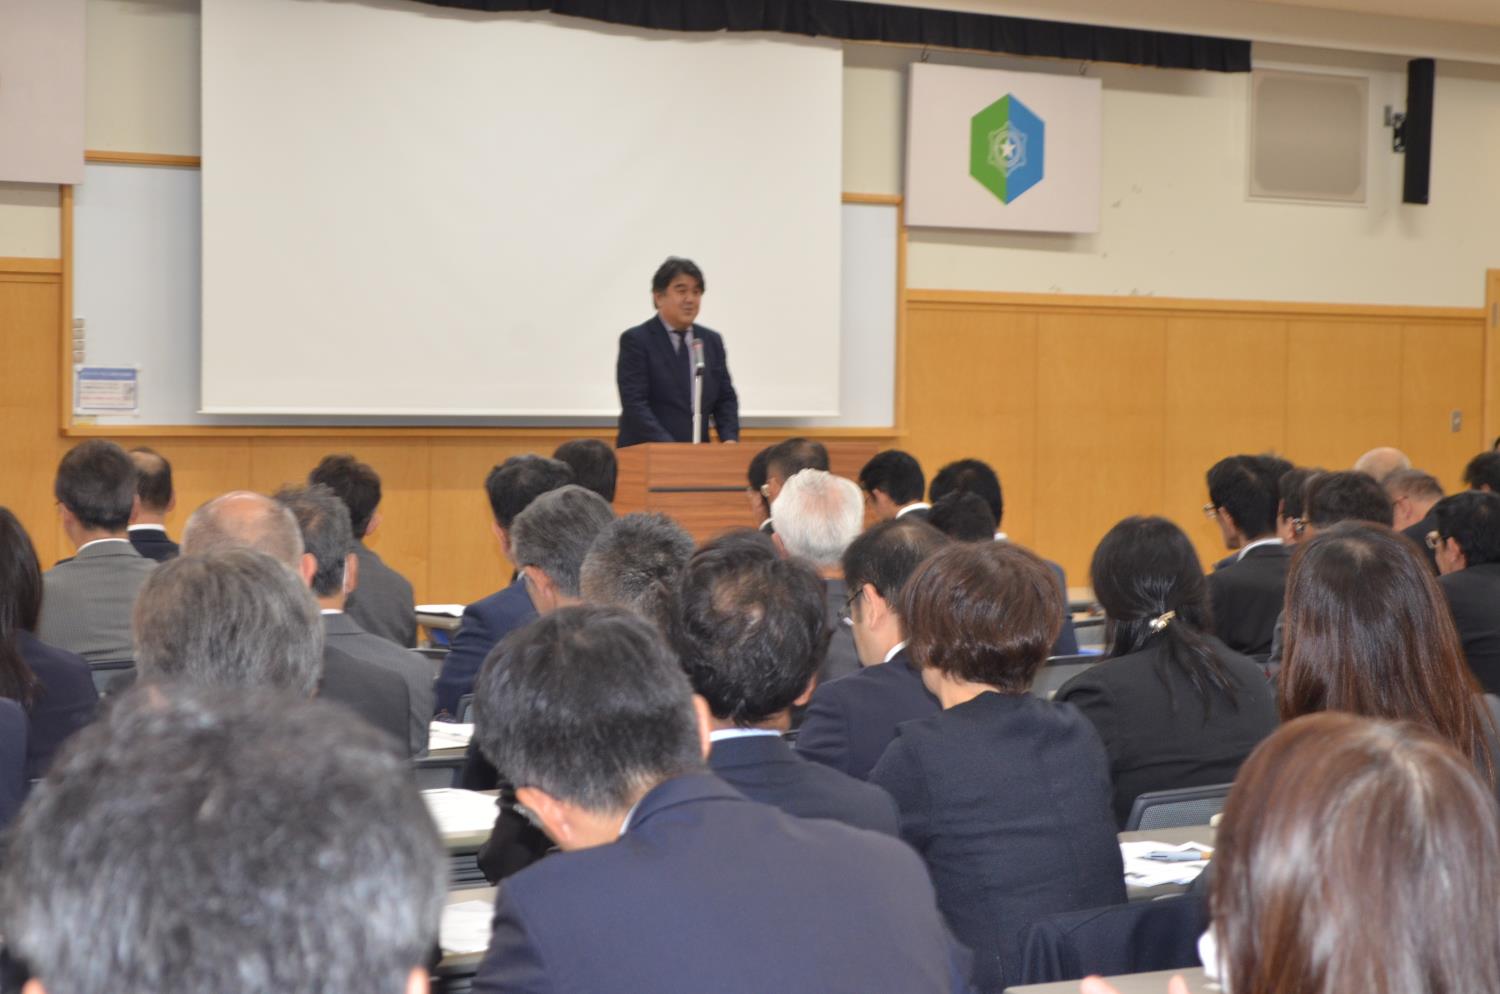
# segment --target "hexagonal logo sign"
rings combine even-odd
[[[1044,179],[1045,122],[1013,95],[1007,94],[974,115],[971,121],[971,175],[1005,204],[1009,204]]]

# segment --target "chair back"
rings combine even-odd
[[[102,699],[126,691],[135,683],[137,676],[136,665],[133,659],[90,662],[89,664],[96,689]]]
[[[1210,923],[1206,901],[1201,895],[1185,894],[1098,909],[1050,915],[1031,924],[1021,932],[1021,974],[1017,982],[1024,985],[1075,981],[1092,974],[1111,976],[1198,967],[1197,940]]]
[[[465,759],[463,755],[450,757],[423,757],[412,760],[413,773],[419,790],[459,788]]]
[[[1222,812],[1232,784],[1224,783],[1144,793],[1136,798],[1125,826],[1125,831],[1148,830],[1193,826],[1208,825],[1212,817]]]
[[[472,692],[461,695],[458,706],[458,722],[466,724],[473,722],[473,715],[474,695]]]
[[[1049,657],[1038,672],[1031,689],[1032,695],[1049,700],[1068,680],[1098,664],[1104,658],[1100,655],[1093,653]]]

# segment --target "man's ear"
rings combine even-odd
[[[706,699],[695,693],[692,699],[698,725],[701,753],[706,761],[712,748],[711,732],[712,728],[712,714]]]
[[[364,533],[358,538],[364,538],[374,534],[381,523],[383,519],[379,511],[373,512],[366,526]]]
[[[782,537],[778,534],[773,532],[771,538],[774,546],[780,556],[785,558],[790,556],[786,549]]]
[[[509,558],[511,554],[511,550],[508,533],[507,529],[500,525],[498,522],[491,519],[490,525],[492,533],[498,542],[503,553]]]
[[[163,511],[164,514],[168,514],[175,510],[177,504],[175,492],[170,497]]]
[[[804,691],[793,702],[792,707],[800,707],[806,705],[810,700],[817,686],[817,676],[815,672],[809,679]]]
[[[860,611],[862,624],[867,628],[873,628],[890,616],[892,612],[888,602],[877,591],[872,584],[866,583],[861,586],[862,596],[855,601]]]
[[[430,994],[430,975],[427,969],[415,966],[408,975],[405,987],[405,994]]]
[[[305,586],[311,589],[313,579],[317,571],[317,562],[315,557],[312,553],[304,552],[299,562],[299,574]]]
[[[536,565],[522,566],[522,573],[526,580],[530,590],[533,602],[539,614],[545,614],[557,608],[557,597],[556,588],[549,576]]]
[[[142,505],[138,494],[132,500],[132,506],[129,518],[129,523],[136,523],[139,519],[141,513]]]
[[[357,555],[351,552],[346,556],[344,572],[343,591],[345,595],[352,593],[357,589],[359,581],[359,563]]]
[[[1441,540],[1446,549],[1451,562],[1455,564],[1459,570],[1466,569],[1468,566],[1466,556],[1461,547],[1455,538],[1451,537]]]
[[[546,792],[534,787],[517,787],[516,792],[517,802],[530,811],[541,824],[544,832],[561,848],[569,848],[567,844],[574,836],[574,828],[564,807],[554,798]]]

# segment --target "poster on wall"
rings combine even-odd
[[[1085,233],[1096,233],[1100,225],[1102,90],[1099,79],[921,64],[911,65],[905,205],[908,226]]]

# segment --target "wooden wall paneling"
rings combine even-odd
[[[1484,340],[1484,381],[1482,437],[1491,443],[1500,435],[1500,269],[1487,270],[1485,284],[1486,294],[1483,314]]]
[[[470,603],[509,584],[514,569],[491,532],[492,516],[483,484],[491,468],[510,456],[530,452],[548,456],[558,443],[549,439],[534,444],[477,439],[434,439],[430,444],[430,495],[428,533],[432,557],[426,591],[418,590],[419,602]]]
[[[1038,324],[1035,550],[1062,564],[1074,586],[1087,583],[1087,565],[1101,536],[1124,515],[1158,513],[1162,510],[1165,449],[1165,360],[1166,322],[1163,317],[1124,312],[1100,315],[1064,314],[1040,317]]]
[[[1358,319],[1354,320],[1291,320],[1288,324],[1288,348],[1287,457],[1300,465],[1314,465],[1333,470],[1349,468],[1362,453],[1375,446],[1399,444],[1402,362],[1401,324],[1392,320]]]
[[[1164,501],[1159,512],[1184,528],[1207,565],[1227,554],[1219,527],[1199,512],[1207,499],[1206,471],[1219,459],[1236,453],[1283,452],[1286,446],[1287,334],[1285,322],[1277,319],[1234,320],[1208,316],[1172,317],[1166,323]]]
[[[38,272],[48,260],[17,260],[7,268],[0,268],[0,397],[0,465],[7,467],[0,477],[0,504],[11,509],[31,536],[43,569],[71,552],[63,538],[52,495],[53,475],[62,450],[57,431],[58,390],[58,360],[57,335],[61,320],[60,262],[52,273]]]
[[[235,438],[215,439],[181,439],[169,438],[122,438],[118,440],[126,449],[144,446],[154,449],[172,464],[176,507],[167,517],[168,535],[180,541],[188,518],[203,503],[231,490],[250,489],[252,440]]]
[[[1475,323],[1446,322],[1429,324],[1409,324],[1402,327],[1402,371],[1400,405],[1401,424],[1398,445],[1415,463],[1437,476],[1449,492],[1461,488],[1462,470],[1470,458],[1484,448],[1483,421],[1485,330]],[[1452,431],[1452,414],[1456,411],[1461,413],[1461,430]]]
[[[1033,536],[1037,415],[1037,319],[1034,314],[983,306],[913,303],[909,308],[906,333],[907,374],[906,381],[905,447],[919,459],[929,479],[947,462],[972,456],[990,462],[1000,476],[1007,503],[1002,525],[1018,542],[1029,543]]]

